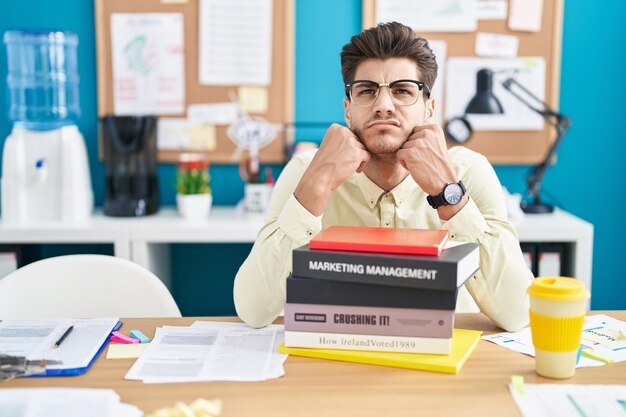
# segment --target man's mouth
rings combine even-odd
[[[400,126],[399,122],[398,122],[394,120],[378,120],[371,122],[368,126],[368,128],[379,127],[379,128],[390,127],[398,127]]]

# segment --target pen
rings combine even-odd
[[[72,324],[55,343],[54,346],[54,348],[58,348],[60,345],[69,334],[70,334],[74,327]]]

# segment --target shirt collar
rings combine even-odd
[[[382,195],[384,195],[385,191],[377,185],[362,172],[357,174],[356,181],[369,207],[374,208],[378,203]],[[407,177],[399,184],[388,193],[393,196],[394,204],[397,207],[402,206],[412,191],[414,191],[417,186],[411,176],[407,174]]]

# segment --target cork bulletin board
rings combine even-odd
[[[115,13],[181,13],[183,17],[184,47],[185,105],[204,103],[223,103],[231,101],[229,92],[236,91],[238,86],[220,85],[204,85],[199,82],[199,0],[179,0],[175,2],[159,0],[95,0],[95,8],[98,84],[98,117],[114,114],[113,82],[111,48],[111,15]],[[271,81],[267,87],[267,107],[264,113],[251,113],[251,116],[259,116],[272,123],[285,124],[293,122],[293,94],[294,0],[273,0],[271,46]],[[232,163],[236,146],[226,135],[227,125],[217,125],[216,130],[216,139],[215,148],[210,151],[201,151],[209,161],[216,163]],[[265,163],[279,163],[285,161],[285,135],[279,132],[275,140],[259,150],[259,160]],[[160,150],[158,156],[159,161],[174,162],[184,150]],[[159,117],[185,118],[187,114],[158,114]]]
[[[541,27],[540,32],[528,32],[512,31],[508,29],[507,19],[501,20],[478,20],[476,32],[418,32],[427,39],[440,40],[447,42],[447,58],[460,57],[475,57],[475,42],[477,32],[511,35],[519,37],[518,57],[543,57],[545,61],[545,102],[558,112],[561,55],[563,0],[544,0]],[[475,131],[465,146],[483,154],[494,164],[535,164],[542,161],[556,136],[554,126],[544,123],[542,130],[490,131]],[[373,27],[376,22],[376,0],[363,0],[363,28]],[[446,105],[444,93],[443,100],[437,106],[438,111],[443,111]],[[442,79],[437,79],[437,84],[445,81]]]

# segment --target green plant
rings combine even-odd
[[[210,175],[208,171],[208,163],[203,160],[190,160],[188,161],[182,161],[178,163],[177,178],[177,189],[178,193],[187,195],[192,194],[206,194],[211,193],[210,180]]]

